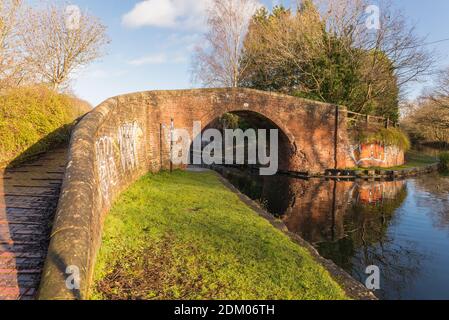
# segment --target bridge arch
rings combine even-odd
[[[227,110],[218,109],[212,114],[206,114],[201,120],[201,122],[209,124],[215,120],[221,117],[225,114],[228,113],[237,115],[243,118],[247,121],[254,125],[254,128],[262,127],[256,124],[264,123],[266,128],[274,128],[279,129],[282,133],[288,140],[290,142],[294,145],[295,137],[286,125],[280,118],[273,114],[269,114],[260,108],[248,108],[246,109],[239,106],[235,106],[234,108],[226,109]]]
[[[348,154],[349,146],[345,125],[346,121],[343,113],[340,117],[337,106],[276,94],[246,89],[201,89],[199,90],[157,91],[143,92],[119,96],[107,100],[83,118],[72,134],[67,167],[39,292],[39,299],[68,299],[87,298],[92,279],[95,260],[101,241],[103,221],[114,199],[131,184],[146,173],[168,169],[170,162],[170,147],[164,139],[173,118],[176,128],[185,128],[191,133],[193,121],[208,123],[225,113],[234,112],[248,116],[255,121],[257,115],[263,119],[264,125],[278,126],[284,134],[290,151],[285,171],[322,172],[329,168],[345,168],[351,166]],[[66,271],[68,266],[78,266],[80,273],[80,289],[71,290],[66,285]]]
[[[272,122],[284,133],[290,142],[292,151],[288,156],[289,164],[285,171],[320,173],[327,169],[346,166],[348,159],[346,152],[347,139],[344,114],[337,119],[337,106],[278,94],[246,89],[205,89],[199,90],[161,92],[147,93],[154,96],[153,101],[161,110],[158,120],[167,127],[172,117],[177,128],[191,129],[193,121],[208,123],[225,113],[247,113],[258,114]]]
[[[203,134],[206,129],[219,127],[218,121],[224,114],[231,114],[239,116],[242,119],[249,125],[248,129],[252,129],[256,130],[260,129],[264,129],[268,132],[273,129],[278,131],[278,153],[280,156],[278,160],[279,164],[279,171],[288,171],[290,164],[290,160],[296,151],[295,138],[288,128],[283,124],[278,122],[278,119],[273,119],[267,118],[267,116],[256,111],[236,107],[235,109],[224,112],[219,110],[213,116],[207,115],[206,122],[202,123]],[[194,139],[199,138],[194,136],[192,138]],[[193,148],[193,142],[191,148]]]

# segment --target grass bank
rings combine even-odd
[[[434,164],[438,162],[438,158],[419,152],[420,151],[410,150],[406,155],[406,162],[405,166],[408,168],[413,167],[418,167],[416,168],[425,167]]]
[[[96,263],[94,288],[91,298],[96,299],[346,299],[345,293],[322,266],[316,263],[307,250],[297,245],[240,201],[237,195],[228,190],[213,172],[201,173],[177,172],[146,176],[136,183],[118,199],[106,219],[102,246]]]
[[[35,87],[23,87],[9,90],[0,94],[0,168],[17,164],[27,160],[37,154],[47,151],[55,145],[65,142],[69,139],[71,126],[76,118],[89,111],[90,108],[88,104],[73,97],[57,93],[43,86]]]

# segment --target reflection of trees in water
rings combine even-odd
[[[406,286],[413,284],[416,277],[420,270],[420,262],[423,257],[414,250],[416,243],[410,242],[400,242],[387,232],[399,219],[398,211],[407,197],[407,187],[405,181],[377,182],[342,182],[315,180],[307,181],[290,179],[288,195],[292,195],[295,199],[291,201],[284,217],[284,221],[290,229],[316,245],[323,256],[331,260],[351,273],[363,283],[367,277],[365,271],[367,266],[376,265],[381,269],[382,283],[383,290],[379,294],[384,298],[400,297]]]
[[[288,194],[294,197],[294,201],[290,201],[290,206],[285,210],[284,221],[291,231],[298,233],[312,243],[333,242],[346,237],[351,231],[359,229],[366,225],[365,229],[370,231],[369,236],[379,238],[375,233],[385,234],[387,228],[391,222],[391,218],[398,206],[402,204],[406,196],[405,182],[357,182],[351,181],[343,182],[316,180],[305,181],[303,180],[291,179]],[[385,226],[381,228],[376,225],[369,225],[375,222]]]
[[[354,182],[344,182],[338,183],[334,181],[325,181],[317,179],[308,180],[289,179],[289,194],[294,198],[290,202],[291,205],[286,208],[283,220],[291,232],[297,233],[310,242],[315,243],[326,241],[334,241],[343,238],[345,234],[343,222],[343,218],[348,206],[349,194]]]
[[[382,243],[388,239],[387,231],[393,222],[397,210],[402,204],[407,196],[407,190],[404,182],[385,182],[379,183],[377,182],[370,185],[368,184],[357,185],[356,188],[358,189],[350,200],[352,205],[347,212],[345,218],[345,228],[350,236],[353,240],[356,247],[365,247],[378,242]],[[371,194],[368,202],[366,193],[375,190],[376,194],[374,198]],[[378,192],[379,188],[384,188],[383,192]]]
[[[289,183],[288,178],[281,176],[264,177],[256,174],[251,174],[243,170],[221,167],[216,169],[244,194],[254,200],[259,202],[272,214],[276,216],[282,216],[295,198],[289,191]]]
[[[363,283],[368,276],[364,273],[367,266],[376,265],[381,269],[382,287],[381,296],[387,298],[400,298],[400,294],[408,285],[412,285],[420,269],[420,260],[424,258],[414,250],[416,243],[400,241],[387,232],[398,220],[398,211],[407,196],[407,186],[405,181],[380,182],[340,182],[319,180],[304,180],[283,176],[268,177],[252,176],[237,170],[231,170],[226,176],[245,194],[263,203],[270,213],[281,215],[289,230],[298,234],[308,241],[315,244],[323,256],[331,260],[351,273]]]
[[[415,250],[416,242],[408,242],[401,245],[394,242],[393,239],[387,239],[373,244],[361,247],[356,252],[352,260],[353,262],[352,274],[363,283],[368,276],[364,272],[367,266],[374,265],[378,266],[381,270],[381,289],[378,293],[379,297],[387,299],[402,299],[401,293],[408,287],[413,286],[415,280],[420,272],[421,266],[421,262],[424,256]]]
[[[425,196],[416,198],[417,204],[419,207],[432,208],[431,217],[436,228],[449,231],[449,177],[444,177],[435,173],[434,175],[419,177],[413,180],[413,186],[418,190],[426,194]]]
[[[412,284],[420,270],[420,262],[423,257],[414,250],[416,243],[412,242],[400,243],[388,233],[388,229],[399,219],[397,211],[405,200],[407,196],[407,190],[405,182],[385,182],[383,186],[384,190],[382,198],[376,197],[373,202],[367,202],[357,197],[345,220],[346,228],[350,229],[349,236],[354,247],[354,254],[351,260],[352,266],[351,271],[359,280],[364,281],[367,276],[364,272],[367,266],[376,265],[381,269],[382,285],[383,289],[379,294],[386,298],[391,297],[400,298],[401,293],[407,286]],[[361,186],[362,193],[366,186]],[[379,188],[378,184],[372,187]]]
[[[407,190],[405,182],[397,181],[395,182],[378,182],[355,184],[352,188],[350,201],[352,205],[347,209],[344,219],[345,237],[337,241],[321,242],[318,246],[320,253],[327,258],[333,261],[351,273],[363,283],[367,277],[365,271],[367,266],[376,265],[381,269],[382,285],[384,289],[379,294],[384,297],[400,297],[400,294],[407,285],[412,284],[420,269],[420,261],[423,257],[414,251],[415,243],[409,242],[400,244],[388,234],[388,230],[398,218],[397,211],[407,197]]]

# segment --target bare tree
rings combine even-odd
[[[19,39],[20,31],[19,24],[23,7],[23,4],[21,0],[0,0],[0,89],[16,86],[23,82],[27,74],[21,48]]]
[[[394,9],[391,2],[382,0],[376,6],[372,6],[368,0],[333,0],[329,1],[317,0],[318,5],[321,9],[326,26],[330,32],[348,40],[347,44],[351,47],[362,49],[366,52],[371,52],[370,62],[365,64],[366,68],[364,72],[368,86],[368,94],[375,97],[382,95],[387,84],[383,76],[391,70],[396,77],[398,86],[402,89],[402,93],[407,90],[409,84],[423,79],[433,73],[434,53],[429,51],[426,47],[426,38],[417,36],[415,25],[411,24],[399,9]],[[388,57],[390,63],[389,70],[385,70],[384,57]],[[380,82],[386,85],[377,86],[377,91],[374,84]],[[369,26],[371,18],[375,24]]]
[[[449,68],[443,70],[438,73],[437,82],[434,95],[435,99],[439,100],[445,103],[443,103],[444,107],[449,108]]]
[[[287,85],[295,84],[294,90],[307,93],[311,92],[320,100],[337,103],[336,101],[328,101],[334,91],[329,89],[328,75],[323,73],[319,63],[314,64],[318,57],[335,52],[351,60],[346,63],[354,68],[361,77],[364,92],[360,92],[360,86],[354,86],[347,96],[352,97],[357,96],[355,105],[348,106],[354,111],[367,112],[374,99],[378,99],[387,96],[393,96],[397,86],[405,92],[410,83],[421,79],[432,71],[433,60],[431,54],[425,49],[425,39],[416,36],[415,29],[400,12],[394,10],[389,3],[379,3],[378,12],[370,13],[370,3],[366,0],[300,0],[297,11],[289,10],[278,10],[274,19],[263,19],[259,23],[256,19],[251,26],[245,45],[246,53],[256,67],[262,64],[269,69],[262,72],[271,78],[279,75],[279,83],[286,79],[284,72],[275,73],[280,70],[296,70],[297,77],[290,81],[286,80]],[[379,24],[372,26],[367,25],[371,18],[377,20]],[[288,93],[291,88],[285,88]]]
[[[422,99],[415,111],[406,116],[402,122],[402,125],[407,132],[416,140],[421,142],[440,143],[449,143],[449,108],[438,101],[433,97]]]
[[[193,56],[192,65],[192,69],[193,81],[202,83],[204,86],[211,87],[221,86],[228,87],[237,87],[241,79],[241,76],[245,69],[245,65],[242,62],[242,55],[243,41],[248,29],[248,24],[252,16],[260,5],[256,0],[213,0],[211,6],[208,11],[208,21],[207,19],[208,30],[204,37],[204,44],[196,48]]]
[[[419,99],[418,100],[413,108],[411,108],[403,121],[403,125],[410,134],[423,142],[430,142],[449,143],[449,68],[438,73],[436,84],[434,88]]]
[[[268,17],[268,11],[264,8],[259,12],[250,25],[250,29],[244,43],[245,59],[251,62],[252,67],[244,72],[244,80],[251,79],[254,66],[257,73],[262,68],[267,68],[262,71],[268,82],[275,81],[277,88],[268,88],[272,90],[278,90],[287,93],[291,93],[289,87],[291,83],[295,83],[295,88],[306,92],[314,87],[321,100],[325,100],[319,89],[322,81],[312,71],[306,69],[318,55],[325,51],[325,46],[321,18],[316,11],[305,9],[301,3],[300,10],[295,16],[291,10],[281,7],[277,7],[273,10],[272,17]],[[304,83],[290,79],[291,74],[290,70],[295,70],[296,75],[305,75],[314,82],[306,86]]]
[[[51,84],[55,89],[59,89],[66,84],[73,73],[80,68],[98,59],[104,54],[103,49],[109,41],[106,34],[106,28],[99,20],[88,12],[82,11],[73,6],[58,6],[51,3],[42,8],[28,10],[23,32],[21,33],[22,44],[26,53],[26,60],[29,65],[42,81]]]

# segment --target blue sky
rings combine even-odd
[[[203,18],[201,14],[205,0],[149,0],[145,1],[129,0],[72,0],[70,4],[75,4],[99,17],[108,28],[108,32],[111,42],[107,49],[107,55],[76,75],[73,84],[75,93],[95,106],[108,97],[124,93],[146,90],[191,88],[190,73],[190,59],[192,48],[201,39]],[[416,23],[418,34],[428,35],[428,40],[433,41],[449,38],[449,0],[392,0],[393,4],[402,10],[404,14]],[[437,49],[439,53],[438,65],[449,66],[449,41],[428,47]],[[416,97],[424,87],[430,85],[429,81],[414,86],[410,92],[410,97]],[[263,4],[269,7],[282,1],[262,0]],[[289,5],[292,1],[284,0],[284,4]],[[171,7],[166,5],[172,3]]]

